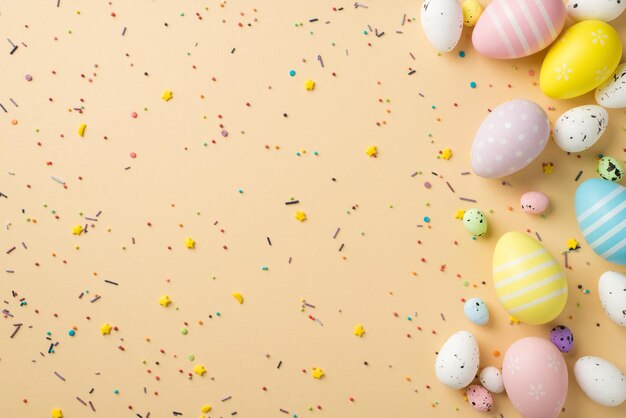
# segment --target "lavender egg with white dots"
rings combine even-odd
[[[562,325],[558,325],[550,331],[550,340],[560,351],[564,353],[568,353],[572,350],[574,342],[574,338],[571,330],[567,327]]]
[[[466,317],[472,322],[478,325],[483,325],[487,323],[489,319],[489,312],[487,306],[484,301],[480,298],[474,298],[467,300],[464,306],[464,312]]]
[[[470,154],[470,160],[472,169],[477,176],[488,178],[498,178],[512,174],[524,168],[533,162],[546,147],[550,133],[550,123],[544,110],[537,103],[523,99],[518,99],[503,103],[495,108],[484,120],[475,135]]]

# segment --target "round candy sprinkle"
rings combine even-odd
[[[71,329],[70,331],[69,329],[68,335],[72,337],[75,336],[76,333],[75,330]]]
[[[32,75],[28,74],[25,75],[25,80],[30,82],[30,80],[31,82],[33,78]]]
[[[475,89],[477,87],[477,83],[473,81],[470,83],[470,87],[473,89]]]
[[[292,69],[292,70],[289,71],[289,75],[292,77],[296,75],[296,71]]]

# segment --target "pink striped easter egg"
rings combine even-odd
[[[562,0],[494,0],[489,5],[479,19],[473,31],[472,40],[475,49],[481,54],[490,58],[503,59],[510,59],[528,56],[540,51],[550,45],[558,36],[563,28],[567,11]]]

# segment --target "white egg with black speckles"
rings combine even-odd
[[[441,52],[449,52],[456,46],[461,36],[463,25],[463,15],[462,8],[458,0],[425,0],[422,6],[420,18],[423,31],[430,44],[436,49]]]
[[[595,99],[598,104],[607,108],[622,108],[626,107],[626,63],[621,63],[616,69],[612,76],[596,89],[595,94]]]
[[[622,12],[626,9],[626,0],[569,0],[566,6],[567,14],[574,19],[578,21],[587,20],[598,20],[608,22],[613,20],[620,16]]]
[[[606,314],[611,320],[622,327],[626,327],[626,276],[620,273],[611,271],[607,271],[601,275],[598,284],[598,291],[600,300]]]
[[[579,358],[574,366],[574,372],[576,380],[582,391],[593,401],[601,405],[611,407],[615,407],[621,404],[626,398],[626,381],[623,372],[614,364],[602,358],[591,356],[587,356]]]
[[[496,393],[501,393],[505,390],[501,371],[497,368],[493,366],[488,366],[483,369],[480,374],[479,379],[482,385],[486,388],[491,392]]]
[[[458,331],[450,337],[443,345],[439,351],[435,363],[435,370],[437,379],[442,383],[450,388],[459,389],[466,387],[472,382],[478,370],[479,360],[479,348],[475,337],[468,331]]]
[[[586,105],[571,109],[559,117],[554,126],[554,139],[556,144],[563,150],[567,152],[581,152],[591,147],[598,141],[605,131],[609,120],[608,112],[602,107],[597,105]]]

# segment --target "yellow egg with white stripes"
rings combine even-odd
[[[500,238],[495,248],[493,258],[493,279],[496,292],[500,301],[508,312],[519,321],[533,325],[539,325],[547,323],[557,317],[562,311],[566,303],[568,291],[566,277],[558,262],[542,244],[525,234],[514,231],[505,234]]]

